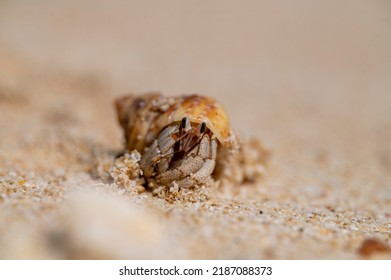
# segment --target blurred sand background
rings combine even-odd
[[[2,1],[0,5],[0,258],[226,258],[230,259],[269,258],[285,259],[390,258],[391,226],[391,3],[387,1],[170,1]],[[148,193],[136,194],[92,176],[91,171],[96,164],[96,155],[121,148],[122,133],[116,121],[112,100],[125,93],[158,90],[167,94],[200,93],[215,97],[226,107],[235,130],[242,138],[257,137],[270,149],[272,155],[266,176],[258,185],[223,187],[207,202],[170,204]],[[376,240],[374,246],[365,247],[365,240]]]

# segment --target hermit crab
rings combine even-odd
[[[148,93],[141,95],[128,95],[117,99],[115,103],[119,122],[124,131],[127,150],[138,150],[141,154],[140,167],[144,176],[152,187],[161,186],[170,186],[175,184],[181,188],[186,188],[197,185],[201,185],[209,179],[215,169],[216,163],[219,157],[220,150],[233,150],[236,144],[234,135],[230,129],[227,115],[222,106],[212,98],[195,94],[175,97],[166,97],[159,93]]]

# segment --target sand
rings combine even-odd
[[[57,3],[20,4],[5,0],[0,5],[0,259],[321,259],[391,259],[391,109],[391,64],[390,5],[381,1],[369,3],[354,2],[349,8],[338,6],[339,1],[315,5],[304,2],[299,5],[261,3],[257,1],[218,3],[201,2],[196,6],[178,0],[164,6],[158,2],[128,3],[119,1],[114,5],[73,1]],[[167,199],[139,186],[128,167],[138,156],[116,159],[115,155],[123,149],[123,135],[116,118],[113,101],[124,93],[157,90],[169,95],[197,92],[218,99],[228,111],[232,127],[251,152],[250,138],[261,142],[270,154],[264,174],[254,182],[239,184],[218,183],[203,189],[203,196],[183,192],[180,199]]]

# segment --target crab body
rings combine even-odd
[[[228,118],[222,106],[212,98],[196,95],[173,97],[165,97],[158,93],[150,93],[138,96],[129,95],[121,98],[116,101],[117,112],[119,121],[125,133],[126,146],[128,150],[136,149],[142,154],[140,165],[143,174],[152,185],[163,185],[168,186],[175,183],[180,187],[184,188],[204,183],[211,175],[214,170],[216,163],[218,147],[229,147],[230,131]]]

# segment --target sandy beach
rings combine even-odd
[[[391,259],[391,26],[391,5],[386,1],[326,1],[316,4],[306,0],[296,4],[286,1],[275,3],[264,1],[136,1],[39,1],[32,3],[0,1],[0,259]],[[124,147],[123,131],[117,121],[114,100],[128,93],[158,91],[170,96],[196,93],[212,97],[225,107],[233,129],[249,152],[257,150],[249,144],[253,138],[269,151],[265,172],[254,182],[227,184],[222,181],[202,190],[205,195],[198,197],[191,193],[182,193],[181,199],[166,199],[140,187],[126,173],[129,160],[120,161],[115,157]]]

